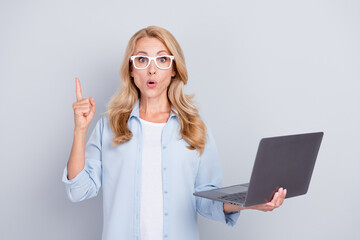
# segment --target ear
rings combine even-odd
[[[174,68],[172,71],[172,75],[170,76],[175,77],[176,75],[176,70]]]

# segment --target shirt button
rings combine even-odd
[[[161,147],[164,149],[166,149],[166,146]]]
[[[165,190],[164,193],[167,194],[169,192]]]
[[[163,214],[166,216],[168,216],[168,213]]]
[[[165,170],[166,170],[166,167],[162,168]]]
[[[169,236],[165,234],[164,237],[167,238]]]

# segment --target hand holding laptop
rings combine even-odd
[[[306,194],[308,189],[315,163],[324,132],[309,133],[265,138],[260,141],[253,169],[249,183],[240,184],[227,187],[213,189],[192,193],[198,197],[208,198],[212,200],[224,202],[224,212],[231,212],[246,209],[254,209],[262,211],[270,211],[282,205],[284,198],[288,198]]]
[[[280,188],[275,194],[273,198],[270,202],[262,204],[255,205],[247,207],[244,207],[228,203],[224,203],[224,212],[226,213],[239,211],[247,209],[250,209],[262,211],[264,212],[271,211],[281,206],[286,196],[287,190],[282,188]]]

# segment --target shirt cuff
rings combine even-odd
[[[72,185],[77,182],[79,182],[79,179],[83,178],[83,177],[86,173],[85,168],[81,171],[73,178],[70,181],[67,176],[68,176],[67,166],[66,165],[63,172],[62,181],[63,182],[67,185]]]
[[[236,223],[240,215],[240,211],[228,213],[224,213],[223,202],[217,201],[215,201],[216,208],[217,210],[215,214],[217,214],[216,218],[220,220],[229,226],[234,226]]]

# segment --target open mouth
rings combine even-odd
[[[155,87],[157,83],[157,82],[153,80],[149,80],[148,82],[147,80],[147,86],[150,87]]]

